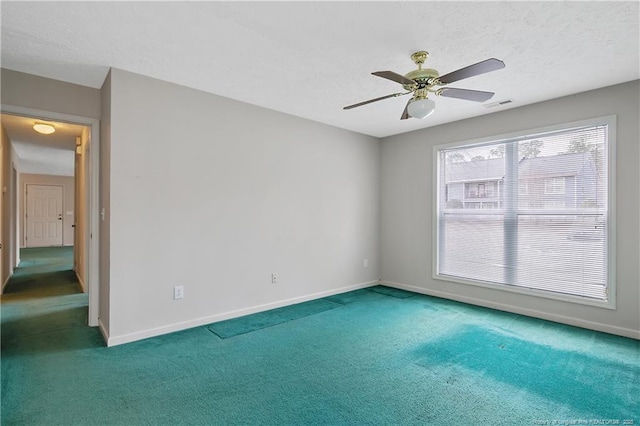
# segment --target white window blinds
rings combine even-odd
[[[437,275],[450,278],[520,287],[599,300],[607,300],[608,231],[608,125],[596,125],[486,144],[438,148]]]

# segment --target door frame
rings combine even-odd
[[[95,118],[74,115],[5,104],[1,104],[0,109],[2,113],[38,118],[43,120],[67,122],[86,126],[90,128],[90,139],[91,143],[89,167],[86,183],[89,187],[89,209],[88,213],[89,235],[89,241],[86,241],[89,253],[87,265],[87,287],[89,295],[88,318],[88,326],[99,326],[99,296],[100,292],[99,273],[100,258],[99,243],[100,239],[99,230],[100,217],[99,212],[99,182],[100,160],[99,152],[100,140],[100,120]],[[16,216],[11,220],[17,220]],[[3,255],[7,254],[5,249]]]
[[[2,293],[5,283],[3,279],[3,271],[4,259],[6,250],[3,245],[4,241],[4,236],[9,230],[4,230],[3,213],[3,203],[0,207],[0,282],[0,293]],[[2,145],[0,145],[0,199],[11,197],[11,193],[5,190],[6,184],[4,181],[4,157],[5,153]],[[7,141],[9,148],[11,148],[10,141]],[[10,200],[6,200],[3,202],[9,202],[10,206]],[[9,151],[9,157],[11,154]]]
[[[23,214],[24,224],[24,244],[25,248],[29,247],[28,243],[29,229],[29,199],[28,195],[30,186],[47,187],[59,187],[61,191],[60,206],[60,215],[61,219],[60,230],[60,247],[64,246],[65,241],[64,236],[64,227],[65,199],[65,189],[63,185],[57,184],[26,183],[24,186],[24,210]],[[38,247],[47,247],[45,246],[35,246]]]

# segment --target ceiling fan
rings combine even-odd
[[[406,91],[392,94],[350,105],[342,108],[346,110],[382,100],[409,94],[414,94],[407,103],[401,117],[401,121],[411,117],[423,119],[435,111],[435,103],[428,96],[429,92],[439,96],[482,102],[489,100],[495,94],[491,92],[445,87],[437,87],[482,74],[504,68],[505,64],[500,60],[491,58],[441,76],[436,69],[423,69],[422,66],[430,54],[425,51],[412,53],[411,58],[419,68],[403,75],[390,71],[379,71],[372,74],[401,84]]]

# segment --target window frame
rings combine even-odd
[[[609,309],[616,309],[616,222],[616,140],[617,136],[616,129],[617,115],[609,115],[599,117],[524,130],[474,139],[450,142],[433,146],[432,155],[433,174],[432,178],[433,186],[432,209],[432,278],[436,280],[492,289],[510,293],[514,293],[576,304],[594,306]],[[607,230],[607,257],[606,261],[607,273],[607,297],[604,301],[577,295],[562,294],[554,292],[511,285],[438,274],[440,250],[439,220],[440,208],[439,204],[441,187],[440,177],[442,172],[439,152],[446,149],[479,146],[533,139],[555,133],[562,133],[596,126],[607,126],[607,169],[608,175],[607,180],[608,200],[606,216]]]

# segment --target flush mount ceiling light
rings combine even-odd
[[[412,117],[420,119],[427,117],[432,114],[435,110],[435,102],[426,98],[421,99],[417,99],[410,102],[407,107],[407,113]]]
[[[55,128],[53,125],[42,123],[38,123],[34,124],[33,129],[37,132],[43,134],[51,134],[55,132]]]

